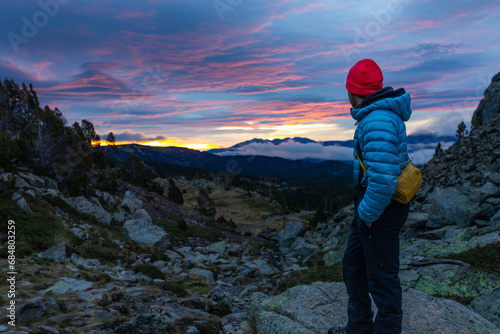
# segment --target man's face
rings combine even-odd
[[[355,105],[356,107],[356,102],[354,98],[354,95],[352,93],[348,92],[348,95],[349,101],[354,109]]]

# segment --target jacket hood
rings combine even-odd
[[[405,122],[409,120],[412,113],[410,106],[411,99],[409,93],[408,95],[402,87],[394,91],[392,87],[385,87],[378,91],[365,97],[365,99],[355,108],[351,108],[351,115],[355,120],[360,121],[361,119],[372,111],[378,109],[390,110],[400,116]]]

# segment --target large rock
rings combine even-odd
[[[142,219],[133,219],[125,222],[123,226],[123,233],[130,238],[138,243],[150,246],[156,245],[161,243],[165,243],[169,238],[169,236],[161,227],[152,224]]]
[[[476,213],[480,210],[478,204],[478,202],[471,200],[471,197],[464,195],[456,188],[442,188],[436,187],[430,196],[431,196],[430,200],[431,202],[429,216],[426,226],[430,228],[440,228],[446,225],[453,225],[470,226]]]
[[[424,212],[410,212],[406,222],[405,225],[407,227],[413,228],[425,226],[428,220],[429,216],[429,214]]]
[[[85,259],[81,257],[75,253],[73,253],[69,259],[69,260],[77,266],[82,266],[85,268],[100,268],[103,266],[102,265],[98,259]]]
[[[110,214],[100,205],[98,201],[94,202],[89,201],[88,199],[83,196],[72,198],[67,198],[66,201],[68,204],[80,212],[89,214],[93,216],[100,222],[109,225],[112,219]]]
[[[10,182],[10,181],[13,177],[15,181],[14,187],[18,189],[20,189],[30,187],[30,185],[22,178],[18,175],[17,175],[10,173],[0,173],[0,177],[3,181]]]
[[[224,240],[210,244],[209,247],[209,251],[215,253],[224,253],[228,243],[228,239],[224,239]]]
[[[236,274],[240,277],[250,278],[257,279],[262,279],[268,275],[271,275],[275,273],[275,269],[264,259],[256,259],[252,261],[246,262],[236,268]]]
[[[27,180],[32,186],[41,188],[41,187],[45,186],[45,180],[42,178],[31,173],[29,173],[19,172],[18,174]]]
[[[472,301],[469,307],[473,310],[487,319],[500,328],[500,287],[491,291],[487,291],[478,298]]]
[[[306,228],[302,222],[291,219],[286,225],[280,232],[278,235],[279,243],[282,248],[287,248],[291,246],[295,239],[299,236],[304,232]]]
[[[191,268],[191,269],[189,272],[190,275],[200,276],[204,277],[207,283],[212,284],[214,283],[214,276],[212,271],[205,269],[198,268],[194,267],[195,268]]]
[[[438,259],[429,259],[423,258],[420,263],[417,261],[400,272],[402,282],[405,284],[433,295],[446,295],[458,297],[472,298],[476,298],[481,295],[484,291],[490,291],[500,286],[500,279],[496,276],[492,274],[472,269],[468,266],[458,261],[454,261]]]
[[[491,83],[484,93],[484,99],[482,99],[477,109],[474,111],[471,122],[474,127],[482,126],[489,123],[491,119],[499,117],[500,109],[500,73],[497,73],[492,79]]]
[[[252,295],[249,308],[249,316],[255,321],[258,334],[277,334],[294,333],[307,334],[326,333],[330,327],[344,326],[347,322],[347,296],[344,283],[333,283],[315,282],[310,285],[303,285],[292,288],[277,296],[271,296],[258,292]],[[500,329],[484,318],[466,307],[452,300],[437,298],[419,290],[404,288],[403,297],[403,333],[408,334],[432,333],[451,334],[459,333],[494,334],[500,334]]]
[[[135,211],[132,217],[132,219],[142,219],[151,224],[153,223],[152,219],[146,210],[142,209],[139,209]]]
[[[32,299],[25,304],[19,307],[16,311],[16,317],[18,321],[29,320],[34,320],[39,319],[43,317],[47,311],[47,309],[44,305],[41,297]]]
[[[319,247],[306,241],[307,240],[302,237],[297,237],[294,241],[290,247],[290,252],[298,256],[299,256],[303,259],[313,255],[321,251]]]
[[[117,201],[112,195],[107,192],[102,192],[98,190],[95,191],[95,192],[97,196],[102,198],[110,208],[116,206],[117,202]]]
[[[333,249],[325,254],[323,257],[324,264],[325,266],[329,266],[334,265],[342,261],[345,250],[347,246],[348,238],[348,234],[344,235],[338,239],[338,241]]]
[[[44,294],[50,291],[56,294],[63,294],[78,291],[83,291],[88,289],[92,287],[92,282],[70,278],[64,277],[57,282],[53,286],[41,291],[43,295]]]
[[[19,197],[16,202],[19,208],[25,211],[30,212],[32,211],[28,203],[24,197]]]
[[[56,260],[68,260],[72,253],[65,241],[60,243],[38,254],[41,257],[48,258]]]
[[[52,327],[48,326],[45,326],[43,325],[39,327],[39,333],[42,334],[60,334],[60,331]]]
[[[490,223],[490,224],[492,228],[496,228],[500,227],[500,210],[491,218]]]
[[[136,196],[136,195],[129,191],[127,191],[120,205],[120,207],[126,207],[129,211],[130,213],[134,214],[138,209],[142,208],[143,204],[142,200]]]

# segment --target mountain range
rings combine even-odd
[[[249,154],[280,157],[293,160],[299,159],[317,163],[330,160],[352,162],[353,139],[342,141],[337,140],[327,141],[316,141],[308,138],[298,137],[293,138],[275,139],[271,140],[256,138],[246,141],[238,143],[228,148],[220,148],[207,150],[206,152],[223,156],[236,155],[245,155]],[[448,148],[456,139],[456,137],[447,135],[439,135],[427,130],[421,130],[414,134],[407,136],[407,145],[409,154],[414,163],[421,166],[427,162],[432,156],[439,141],[443,149]]]
[[[319,175],[351,175],[353,163],[352,158],[353,140],[339,141],[315,141],[309,138],[295,137],[289,138],[268,140],[258,138],[238,143],[228,148],[222,148],[200,151],[187,148],[173,147],[155,147],[136,144],[120,145],[115,147],[115,152],[111,155],[118,160],[122,160],[134,155],[143,160],[162,162],[164,167],[170,170],[175,166],[200,169],[211,171],[224,171],[228,173],[260,176],[267,175],[285,177],[299,177]],[[408,152],[414,163],[418,166],[425,164],[433,155],[438,142],[442,143],[443,150],[449,147],[457,138],[452,136],[440,136],[428,131],[421,131],[407,137]],[[157,169],[158,164],[154,164]]]
[[[320,175],[351,175],[353,167],[351,163],[339,161],[322,161],[318,163],[314,163],[306,160],[292,160],[279,157],[274,157],[255,155],[221,156],[214,154],[186,148],[174,147],[156,147],[133,144],[115,146],[115,152],[110,155],[117,160],[124,160],[135,154],[140,160],[152,160],[162,162],[170,168],[174,165],[211,171],[221,171],[228,172],[232,174],[238,174],[262,176],[298,177]],[[158,168],[157,163],[154,167]]]

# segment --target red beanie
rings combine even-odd
[[[363,59],[355,64],[350,70],[347,76],[346,89],[351,93],[357,95],[363,96],[368,95],[377,91],[383,88],[383,75],[381,70],[377,64],[373,60],[369,59]]]

